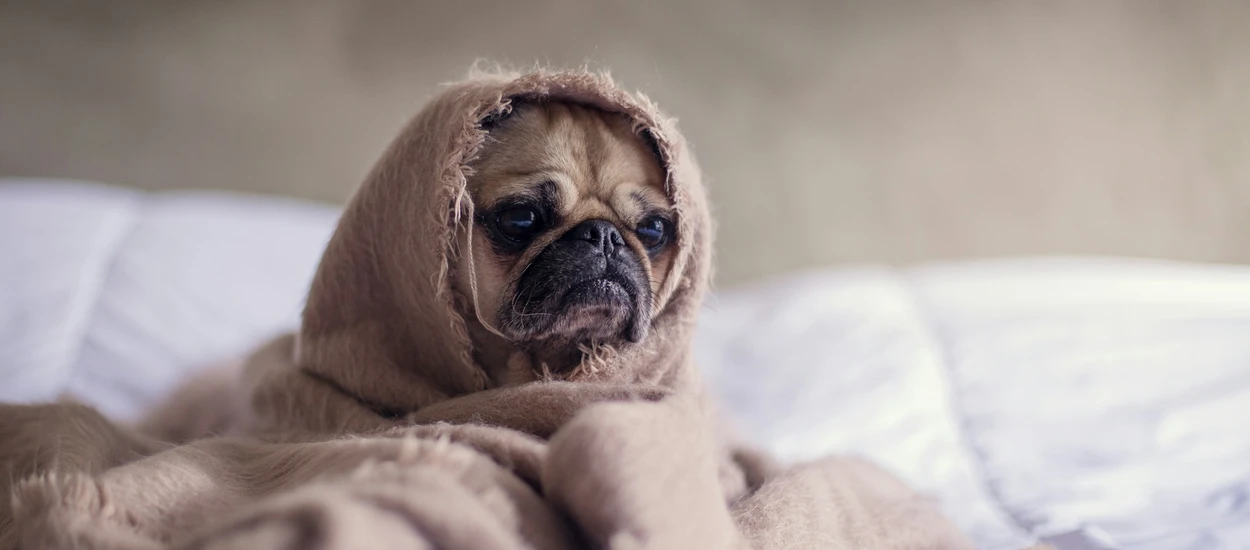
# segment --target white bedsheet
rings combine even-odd
[[[1093,539],[1105,534],[1119,549],[1250,549],[1250,268],[1107,258],[1037,258],[934,265],[907,270],[870,266],[833,269],[720,293],[710,303],[698,336],[698,354],[708,378],[746,435],[789,460],[804,460],[834,451],[859,453],[877,459],[933,495],[986,549],[1013,548],[1049,535],[1062,548],[1098,548]],[[329,207],[291,201],[214,193],[148,193],[70,182],[8,180],[0,185],[0,401],[32,402],[71,393],[119,419],[131,419],[196,369],[241,354],[264,337],[295,325],[309,278],[338,213]]]

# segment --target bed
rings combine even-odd
[[[876,459],[935,497],[984,549],[1014,548],[1043,539],[1062,549],[1250,549],[1250,267],[1102,257],[1034,257],[930,264],[904,269],[875,265],[843,266],[716,292],[705,308],[696,350],[707,379],[745,436],[791,462],[835,452],[860,454]],[[292,200],[208,192],[147,192],[86,182],[0,179],[0,402],[36,402],[71,395],[120,420],[131,420],[194,371],[240,355],[266,337],[296,325],[306,285],[337,217],[334,207]]]

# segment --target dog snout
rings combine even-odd
[[[611,257],[620,249],[626,245],[623,237],[615,225],[605,220],[587,220],[574,227],[563,235],[561,240],[568,241],[581,241],[590,243],[596,249],[602,251],[605,256]]]

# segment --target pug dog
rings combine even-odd
[[[473,359],[489,379],[484,389],[431,403],[403,416],[409,424],[476,424],[504,427],[547,438],[587,404],[608,401],[660,400],[671,392],[661,386],[598,382],[577,376],[598,358],[647,339],[652,323],[653,303],[678,255],[676,210],[665,189],[666,175],[656,147],[637,133],[626,116],[564,102],[519,102],[507,113],[483,122],[487,139],[465,171],[474,215],[462,219],[456,238],[452,287],[472,343]],[[170,441],[186,441],[210,434],[245,430],[251,420],[239,420],[233,395],[250,395],[237,387],[242,365],[212,380],[189,383],[144,429]],[[284,336],[259,349],[248,362],[274,371],[300,371],[291,354],[294,338]],[[168,419],[201,418],[194,426],[166,425]],[[543,414],[517,414],[518,410],[541,410]]]
[[[658,293],[675,255],[673,203],[665,192],[665,174],[656,148],[637,133],[625,116],[569,103],[535,102],[514,105],[510,112],[485,123],[487,140],[466,181],[475,207],[471,231],[464,233],[457,273],[457,290],[474,302],[469,309],[477,312],[476,322],[469,322],[477,345],[477,360],[500,387],[556,374],[570,375],[595,351],[644,340],[651,322],[653,294]]]

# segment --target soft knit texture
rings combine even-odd
[[[299,334],[280,337],[254,353],[243,366],[187,386],[137,431],[112,425],[92,410],[71,404],[0,408],[1,461],[13,474],[11,509],[0,508],[0,548],[420,548],[464,549],[657,548],[970,548],[970,543],[932,505],[884,471],[860,460],[832,458],[783,470],[761,453],[733,445],[702,392],[689,347],[696,316],[709,284],[712,225],[698,168],[675,126],[642,96],[622,92],[605,74],[541,71],[523,75],[484,75],[448,87],[401,132],[348,205],[314,278]],[[639,138],[653,145],[667,175],[666,186],[676,219],[676,256],[653,302],[652,330],[640,343],[594,350],[572,375],[498,388],[476,363],[468,323],[474,322],[474,286],[459,288],[453,272],[468,245],[474,205],[465,185],[486,136],[482,122],[506,113],[515,100],[574,102],[629,117]]]

